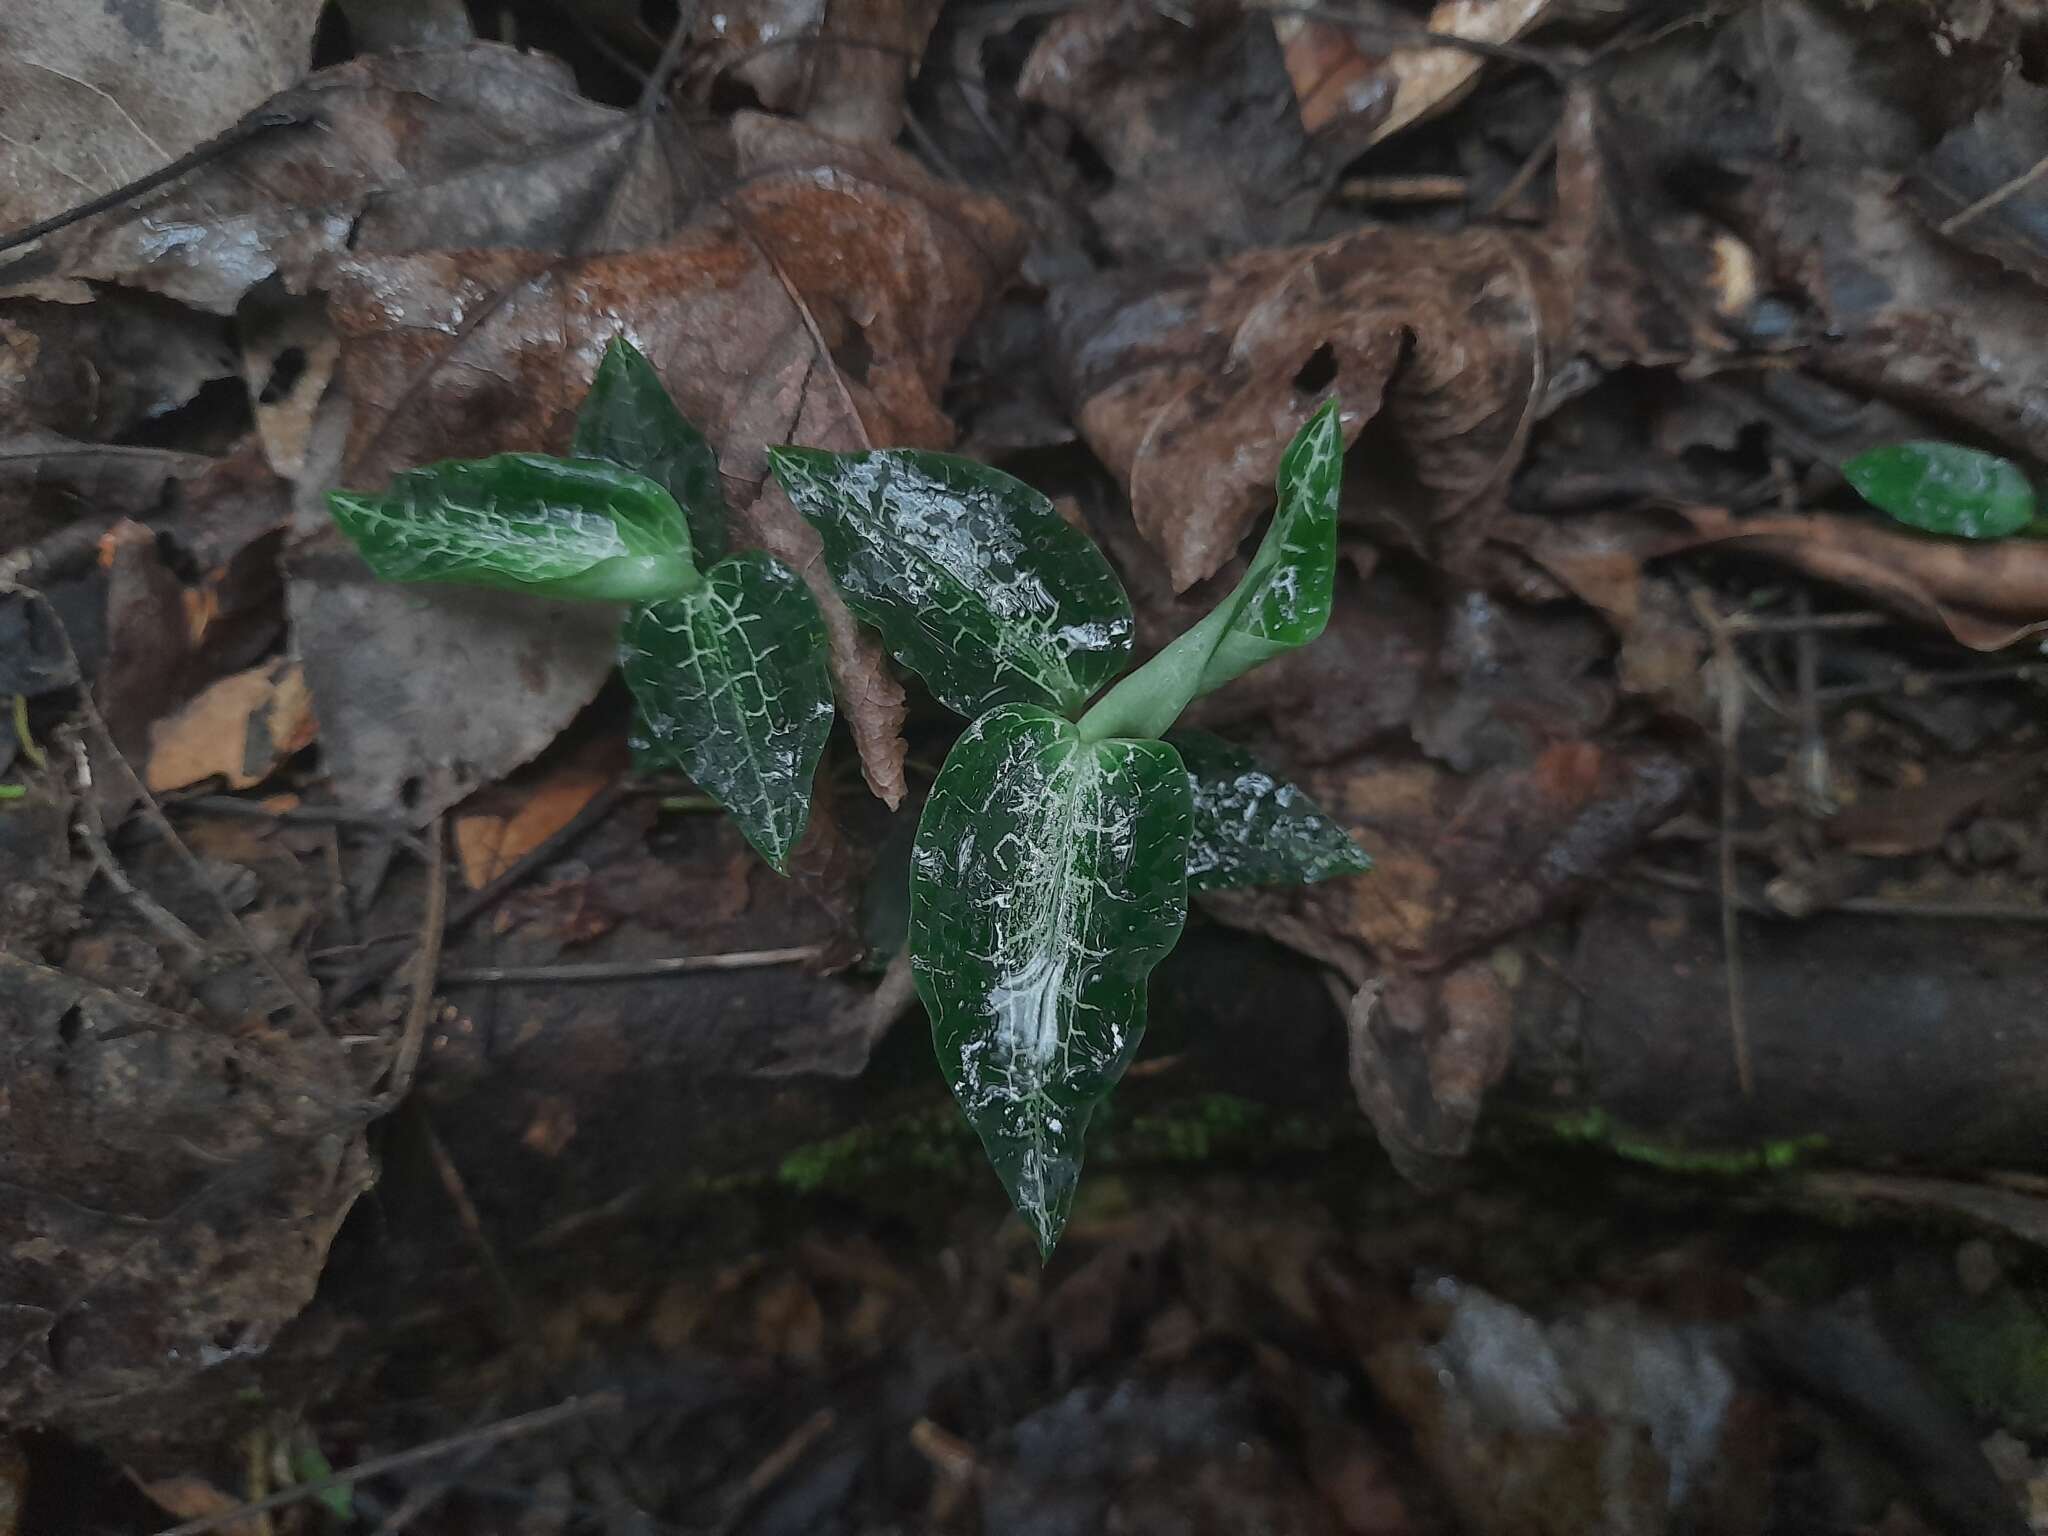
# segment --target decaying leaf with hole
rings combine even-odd
[[[894,152],[857,152],[795,125],[745,115],[734,124],[744,182],[720,212],[658,247],[567,262],[515,251],[348,258],[332,268],[333,313],[344,340],[340,374],[356,405],[350,476],[361,484],[427,460],[519,449],[560,450],[607,344],[623,333],[651,360],[685,416],[702,427],[721,464],[737,544],[762,547],[807,576],[826,622],[836,689],[873,789],[892,804],[902,795],[901,693],[873,640],[859,631],[823,572],[817,537],[765,478],[764,444],[788,441],[849,451],[874,443],[943,446],[952,434],[937,404],[957,339],[1014,260],[1018,230],[1001,206],[939,184]],[[352,799],[387,803],[401,781],[421,777],[414,814],[425,814],[520,760],[467,751],[448,732],[446,687],[420,674],[417,626],[301,641],[339,784]],[[594,692],[609,662],[594,634],[551,659],[566,666]],[[318,622],[318,592],[294,591],[301,626]],[[567,718],[557,713],[535,736],[534,749]],[[352,697],[375,687],[375,708],[357,709]]]

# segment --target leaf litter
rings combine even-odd
[[[1954,1364],[1900,1306],[1882,1355],[1840,1344],[1838,1292],[1709,1227],[1594,1245],[1521,1174],[1532,1124],[1676,1167],[1695,1132],[1924,1168],[1941,1210],[2037,1196],[2020,1039],[1956,1034],[2019,1018],[2048,869],[2034,787],[2048,574],[2027,537],[1968,544],[1890,526],[1856,500],[1843,468],[1873,447],[1949,441],[2042,473],[2038,23],[1998,6],[1933,22],[1783,0],[1661,31],[1623,8],[1453,4],[1363,17],[1094,4],[1045,13],[759,0],[677,33],[588,0],[554,19],[393,31],[373,5],[331,22],[133,3],[0,47],[0,139],[52,149],[0,155],[0,237],[200,149],[188,171],[0,255],[0,569],[49,598],[2,589],[0,927],[10,1072],[8,1417],[63,1427],[225,1516],[305,1439],[251,1404],[286,1392],[340,1466],[458,1424],[396,1403],[536,1400],[655,1350],[698,1454],[659,1427],[504,1454],[530,1514],[607,1504],[773,1531],[827,1506],[933,1529],[1187,1525],[1199,1507],[1287,1530],[1767,1529],[1757,1490],[1891,1509],[1885,1529],[1989,1528],[2039,1474],[2018,1411],[1934,1421],[1901,1382]],[[1356,838],[1376,869],[1292,891],[1210,890],[1155,988],[1153,1040],[1091,1147],[1103,1188],[1075,1205],[1071,1268],[1036,1273],[1014,1228],[993,1240],[927,1094],[901,971],[858,939],[862,884],[892,879],[882,803],[915,812],[948,730],[831,589],[814,535],[765,474],[764,448],[973,448],[1088,523],[1120,568],[1143,655],[1237,581],[1287,438],[1333,392],[1350,452],[1335,616],[1322,639],[1196,711],[1314,799],[1313,834]],[[599,355],[625,335],[716,449],[737,540],[798,567],[824,606],[845,739],[827,748],[798,884],[773,881],[681,779],[624,787],[608,623],[446,591],[379,588],[312,514],[322,493],[448,458],[565,450]],[[1771,1436],[1832,1435],[1838,1417],[1941,1448],[1914,1487],[1863,1463],[1789,1471]],[[1730,1319],[1796,1291],[1806,1339],[1757,1386]],[[419,1494],[418,1530],[467,1529],[494,1494],[372,1479],[369,1499]],[[375,1125],[386,1070],[408,1049],[422,1062],[403,1125]],[[506,1303],[489,1339],[447,1344],[483,1273]],[[1738,1088],[1726,1031],[1747,1004],[1756,1094]],[[1454,1203],[1410,1203],[1366,1138]],[[1367,1413],[1325,1374],[1334,1349],[1376,1395]],[[381,1233],[348,1215],[376,1172]],[[204,28],[208,90],[183,89]],[[1965,1104],[1968,1138],[1923,1135]]]

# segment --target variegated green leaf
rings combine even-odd
[[[851,610],[876,629],[897,659],[921,676],[941,703],[970,718],[1000,703],[1026,703],[1073,711],[1123,667],[1129,655],[1133,629],[1132,609],[1116,575],[1088,537],[1063,522],[1047,498],[1009,475],[959,456],[904,450],[842,454],[792,447],[770,448],[770,464],[791,500],[821,535],[828,569]]]
[[[725,552],[726,511],[715,454],[704,436],[682,416],[649,360],[622,336],[610,343],[579,413],[572,449],[577,457],[607,461],[642,474],[665,488],[686,515],[696,560],[704,565],[715,561]]]
[[[1899,522],[1924,531],[1977,540],[2001,539],[2028,530],[2036,515],[2036,493],[2024,472],[2009,459],[1958,444],[1933,441],[1909,441],[1877,447],[1851,459],[1842,466],[1843,477],[1866,499]]]
[[[632,610],[621,633],[621,666],[639,709],[632,747],[643,769],[679,768],[725,808],[761,855],[780,872],[809,818],[814,773],[834,717],[824,629],[814,600],[796,573],[763,552],[745,552],[714,565],[700,588]]]
[[[1212,612],[1108,692],[1082,720],[1083,734],[1091,739],[1162,736],[1191,701],[1282,652],[1312,642],[1327,625],[1334,589],[1337,510],[1343,451],[1338,401],[1331,399],[1300,429],[1284,454],[1276,479],[1277,505],[1271,525],[1237,586]]]
[[[1302,789],[1263,770],[1249,753],[1204,731],[1177,730],[1165,739],[1177,749],[1188,772],[1192,793],[1193,819],[1188,858],[1188,880],[1191,891],[1265,885],[1297,885],[1369,871],[1371,859],[1343,827],[1327,815]]]
[[[657,483],[616,465],[527,454],[506,454],[479,460],[443,462],[399,473],[384,493],[332,492],[327,499],[333,515],[379,577],[389,581],[453,582],[532,592],[538,595],[624,601],[644,600],[676,592],[696,579],[686,522],[674,499]]]
[[[1089,1119],[1128,1067],[1144,1030],[1147,977],[1178,940],[1185,918],[1190,796],[1186,771],[1165,742],[1083,741],[1071,723],[1038,707],[1006,704],[976,719],[950,752],[923,812],[912,862],[910,940],[916,984],[931,1020],[939,1063],[1002,1182],[1048,1257],[1064,1226],[1077,1183]]]

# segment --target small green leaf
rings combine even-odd
[[[822,620],[807,587],[787,566],[759,551],[730,556],[712,568],[701,588],[632,610],[620,634],[621,667],[639,708],[632,746],[643,769],[679,768],[726,809],[755,848],[779,871],[786,872],[786,859],[808,822],[814,773],[831,725],[833,709]]]
[[[792,447],[770,448],[770,464],[795,506],[820,532],[829,571],[851,610],[878,631],[896,658],[921,676],[941,703],[970,719],[1000,703],[1027,703],[1071,712],[1120,670],[1130,653],[1134,621],[1130,604],[1114,571],[1088,538],[1062,521],[1048,499],[1009,475],[960,456],[906,450],[842,454]]]
[[[1868,501],[1903,524],[1929,532],[1977,540],[2002,539],[2025,530],[2035,517],[2035,494],[2025,474],[2008,459],[1959,445],[1939,442],[1907,442],[1875,448],[1848,461],[1841,469],[1846,479]]]
[[[630,602],[668,595],[697,580],[686,522],[674,499],[654,481],[614,465],[525,454],[506,454],[480,460],[443,462],[399,473],[384,494],[335,491],[327,498],[333,516],[379,577],[391,581],[457,582],[556,596]]]
[[[660,484],[682,509],[687,519],[696,560],[709,564],[724,554],[726,513],[715,454],[704,436],[682,416],[647,357],[622,336],[610,343],[579,413],[572,449],[576,457],[602,460],[628,468]]]
[[[1167,738],[1186,766],[1192,790],[1193,820],[1188,863],[1189,889],[1208,890],[1261,885],[1298,885],[1369,871],[1372,861],[1362,848],[1302,790],[1265,772],[1249,753],[1204,731],[1177,730]]]
[[[1033,1227],[1042,1255],[1049,1256],[1064,1226],[1078,1179],[1089,1118],[1124,1073],[1143,1035],[1147,976],[1178,940],[1185,919],[1190,800],[1187,775],[1173,749],[1162,742],[1084,742],[1070,722],[1033,706],[1005,705],[975,720],[951,750],[923,812],[912,860],[910,938],[916,985],[930,1017],[940,1066],[1015,1206]]]
[[[1108,692],[1082,720],[1082,733],[1093,741],[1113,737],[1153,738],[1164,734],[1192,700],[1282,652],[1314,641],[1327,625],[1334,591],[1337,510],[1343,454],[1339,402],[1333,397],[1299,430],[1284,454],[1276,478],[1277,503],[1273,521],[1238,585],[1211,613]]]

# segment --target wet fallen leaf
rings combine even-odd
[[[9,1113],[0,1117],[0,1156],[10,1173],[0,1193],[0,1228],[11,1235],[0,1270],[11,1303],[0,1337],[0,1409],[14,1422],[88,1422],[95,1435],[156,1434],[190,1399],[210,1366],[259,1354],[312,1297],[329,1241],[371,1176],[348,1053],[327,1033],[292,1036],[262,1023],[237,1033],[156,1009],[131,996],[0,952],[0,1044]]]
[[[36,222],[148,174],[235,123],[242,114],[301,76],[307,67],[321,0],[282,0],[257,8],[196,6],[179,0],[132,0],[116,7],[78,6],[66,0],[18,0],[0,20],[0,141],[16,148],[0,164],[0,232]]]
[[[1209,0],[1171,14],[1141,0],[1098,0],[1052,21],[1032,49],[1015,87],[1020,98],[1049,109],[1083,145],[1065,150],[1069,161],[1087,152],[1107,171],[1103,185],[1083,178],[1083,192],[1104,242],[1124,258],[1154,264],[1207,261],[1257,245],[1278,245],[1302,236],[1320,205],[1331,168],[1301,130],[1269,21],[1233,3]]]
[[[1284,45],[1304,127],[1311,133],[1332,132],[1362,149],[1452,108],[1470,92],[1488,61],[1473,51],[1429,45],[1390,47],[1377,38],[1360,39],[1337,23],[1321,18],[1280,15],[1272,23]],[[1553,0],[1438,0],[1422,25],[1426,30],[1493,44],[1511,43],[1544,20]]]
[[[262,133],[200,171],[118,210],[58,232],[25,253],[0,253],[0,290],[85,298],[92,282],[153,291],[215,313],[233,313],[242,296],[273,275],[302,292],[325,257],[341,252],[513,246],[559,252],[580,239],[585,250],[625,249],[674,231],[690,201],[678,168],[696,163],[676,130],[582,98],[566,65],[544,54],[481,44],[361,58],[321,71],[266,105],[318,123],[317,129],[287,128]]]
[[[301,667],[281,658],[213,683],[177,713],[152,725],[145,780],[154,793],[183,788],[217,776],[231,789],[247,788],[260,782],[292,756],[313,743],[318,731]]]
[[[1487,1091],[1506,1071],[1514,1042],[1511,996],[1487,960],[1462,965],[1440,976],[1401,975],[1359,989],[1348,1010],[1349,1067],[1354,1093],[1395,1165],[1408,1177],[1425,1182],[1446,1162],[1462,1157],[1469,1147]]]
[[[901,796],[901,693],[875,643],[856,628],[819,562],[817,537],[764,477],[764,445],[784,441],[851,450],[872,443],[944,446],[951,431],[936,402],[958,336],[1009,267],[1018,230],[1000,206],[941,185],[894,152],[853,150],[794,125],[745,114],[734,125],[744,183],[717,216],[656,247],[568,262],[516,251],[349,258],[333,267],[333,311],[343,338],[341,376],[357,405],[350,478],[367,485],[413,462],[515,449],[560,449],[603,348],[622,331],[652,360],[684,412],[717,448],[740,544],[764,547],[807,575],[826,618],[839,697],[872,788],[893,805]],[[454,594],[398,599],[356,586],[351,601],[375,606],[395,627],[311,637],[344,568],[329,564],[322,579],[294,582],[294,612],[340,788],[355,801],[387,804],[406,777],[421,779],[414,809],[443,806],[521,759],[466,745],[455,725],[482,727],[481,712],[448,717],[445,689],[418,664],[441,643],[461,646],[460,669],[475,664],[477,618],[524,628],[532,607],[470,599],[469,622],[453,621]],[[610,665],[609,642],[597,627],[537,652],[542,664],[571,677],[543,712],[531,698],[513,708],[529,756],[594,691]],[[367,687],[377,691],[368,710],[348,696]],[[450,671],[470,688],[479,673]]]

